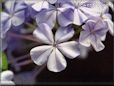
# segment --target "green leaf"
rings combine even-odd
[[[0,51],[0,70],[7,70],[8,69],[8,65],[7,58],[4,52]]]

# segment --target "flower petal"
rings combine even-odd
[[[53,10],[47,11],[48,10],[44,10],[39,13],[38,14],[36,17],[36,22],[39,24],[44,23],[48,24],[51,29],[55,26],[56,20],[56,11]]]
[[[38,2],[37,0],[24,0],[24,3],[28,5],[32,5]],[[38,1],[43,1],[41,0],[40,0]]]
[[[58,23],[63,27],[64,25],[64,27],[72,23],[73,19],[73,9],[69,8],[68,10],[67,8],[65,9],[64,7],[64,11],[58,11],[58,17],[57,15],[58,21]],[[63,9],[63,8],[60,9],[59,7],[59,10]]]
[[[88,18],[88,17],[79,10],[77,9],[75,9],[74,12],[74,19],[73,23],[77,25],[80,25],[85,22]]]
[[[7,0],[5,3],[5,8],[8,12],[9,13],[13,13],[14,10],[15,0],[9,1],[11,0]]]
[[[35,64],[40,65],[44,65],[42,64],[46,63],[47,60],[52,50],[52,48],[51,50],[52,46],[41,46],[33,48],[30,52],[31,58],[34,62]]]
[[[98,12],[98,7],[97,9],[95,8],[89,8],[82,6],[80,9],[82,13],[86,15],[87,17],[96,16],[100,16],[100,13],[95,11],[97,10]]]
[[[82,44],[84,46],[89,47],[90,45],[90,34],[86,31],[81,31],[79,39],[80,44]]]
[[[39,26],[33,33],[34,36],[39,40],[44,43],[49,44],[53,44],[54,40],[53,39],[53,34],[49,26],[48,25],[43,23],[44,24],[39,24]]]
[[[67,63],[64,57],[61,53],[57,48],[54,48],[53,51],[49,57],[47,64],[47,68],[51,71],[55,72],[59,72],[65,69],[67,65]]]
[[[5,12],[2,12],[0,13],[1,17],[1,22],[7,21],[9,18],[9,14]]]
[[[80,55],[80,51],[78,45],[79,44],[75,41],[70,41],[72,42],[67,42],[59,44],[58,43],[58,48],[63,54],[64,55],[69,58],[71,59],[75,58]]]
[[[105,47],[102,42],[98,39],[94,40],[94,38],[91,42],[92,45],[96,52],[98,52],[104,49]]]
[[[25,11],[23,10],[24,11],[20,11],[14,14],[15,15],[11,18],[12,22],[12,23],[14,26],[18,26],[22,24],[23,23],[24,23],[25,18],[24,14],[25,16]]]
[[[57,0],[46,0],[50,3],[53,4],[57,2]]]
[[[11,19],[8,19],[8,20],[1,23],[1,29],[0,34],[1,32],[1,37],[4,38],[4,37],[7,32],[11,27]]]
[[[74,33],[74,30],[70,27],[65,27],[67,28],[60,27],[57,31],[55,35],[55,41],[56,43],[60,43],[68,40],[72,37],[73,37]]]
[[[1,73],[1,81],[8,81],[12,80],[14,75],[12,71],[8,70]]]
[[[39,1],[33,5],[32,6],[33,9],[39,12],[40,11],[43,9],[48,9],[49,7],[49,3],[45,0],[41,0]]]
[[[108,20],[105,20],[107,24],[107,26],[111,35],[114,35],[114,24],[110,19],[106,19]]]

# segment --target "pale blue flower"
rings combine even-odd
[[[71,9],[69,11],[65,11],[67,12],[63,14],[66,14],[67,17],[70,17],[71,23],[78,25],[80,25],[84,23],[85,23],[86,20],[91,16],[98,16],[98,13],[95,12],[95,9],[93,9],[95,3],[93,2],[95,1],[89,0],[70,0],[69,2],[71,3],[67,4],[67,8],[68,7]],[[68,24],[68,23],[66,24],[67,23],[63,21],[67,21],[63,19],[65,17],[61,17],[60,23],[61,21],[60,25],[63,26],[67,26]],[[70,24],[70,21],[69,23]]]
[[[6,2],[5,3],[5,11],[1,12],[1,33],[0,31],[2,38],[3,36],[11,27],[12,26],[18,26],[24,23],[25,19],[25,13],[24,9],[25,7],[19,2],[17,2],[14,0],[11,1],[9,0]]]
[[[54,27],[57,22],[60,24],[62,22],[66,23],[68,26],[69,22],[71,23],[70,17],[72,17],[67,14],[64,13],[68,12],[66,13],[70,12],[69,6],[65,3],[57,1],[56,3],[52,4],[50,4],[48,9],[44,10],[43,10],[37,14],[39,15],[36,16],[36,20],[37,24],[45,23],[49,25],[51,29]]]
[[[33,48],[30,52],[31,57],[35,64],[36,63],[38,65],[43,65],[41,64],[47,63],[47,68],[51,71],[55,72],[59,72],[65,69],[67,65],[67,63],[64,56],[66,56],[68,58],[72,59],[80,55],[80,54],[77,44],[79,44],[75,41],[71,41],[67,42],[70,38],[72,38],[74,34],[74,30],[73,29],[69,27],[63,28],[59,28],[56,33],[55,36],[55,38],[50,28],[47,24],[40,24],[38,29],[36,29],[33,33],[34,36],[40,41],[45,44],[46,44],[48,45],[44,45]]]
[[[82,27],[83,29],[80,34],[79,40],[80,44],[84,45],[82,46],[90,47],[91,44],[92,46],[97,52],[103,50],[105,46],[103,44],[101,41],[104,41],[106,37],[106,34],[108,30],[106,26],[105,27],[106,23],[101,20],[101,19],[96,17],[92,17],[92,19],[88,20],[84,26]]]

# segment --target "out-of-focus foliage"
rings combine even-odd
[[[0,70],[7,70],[8,69],[8,65],[7,58],[5,54],[5,53],[0,51]]]

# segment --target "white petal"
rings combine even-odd
[[[4,37],[7,32],[11,27],[11,19],[8,19],[8,20],[1,23],[1,32],[0,32],[2,37]]]
[[[47,1],[42,0],[41,2],[41,0],[39,1],[33,5],[32,6],[33,9],[37,11],[41,11],[43,9],[48,9],[49,7],[49,5]]]
[[[3,22],[7,20],[8,20],[9,16],[9,14],[5,12],[2,12],[0,13],[1,17],[1,22]]]
[[[1,81],[8,81],[12,80],[14,75],[12,71],[8,70],[7,71],[3,71],[1,74]]]
[[[85,14],[87,17],[96,16],[100,16],[100,13],[95,11],[97,10],[98,12],[98,7],[97,9],[93,8],[81,7],[80,9],[84,15]]]
[[[51,71],[55,72],[59,72],[65,69],[67,65],[67,63],[64,57],[61,53],[57,48],[54,48],[53,51],[49,57],[47,64],[47,68]]]
[[[38,14],[36,17],[36,21],[38,24],[43,23],[44,23],[48,24],[51,29],[55,26],[56,20],[56,11],[52,10],[48,11],[46,10],[44,10],[39,13]]]
[[[72,37],[73,37],[74,33],[74,30],[70,27],[65,27],[67,28],[60,27],[57,31],[55,35],[55,39],[56,43],[60,43],[68,40]]]
[[[14,26],[18,26],[22,24],[23,22],[24,24],[25,16],[25,11],[20,11],[16,13],[15,13],[13,17],[10,19],[12,19],[12,23]]]
[[[71,59],[75,58],[80,55],[80,51],[78,45],[79,44],[75,41],[70,41],[72,42],[67,42],[59,44],[58,47],[58,48],[63,54],[64,55],[69,58]]]
[[[30,5],[34,4],[38,2],[37,0],[24,0],[24,2],[25,4]],[[43,0],[38,0],[41,1]]]
[[[111,35],[114,35],[114,23],[109,19],[105,20],[107,23],[108,28]]]
[[[11,13],[14,11],[15,0],[9,1],[11,0],[7,0],[5,3],[5,7],[8,12]]]
[[[83,23],[88,19],[87,16],[84,15],[80,10],[76,9],[75,11],[74,9],[74,19],[73,23],[77,25],[81,25]]]
[[[90,45],[90,34],[86,31],[81,31],[79,39],[80,44],[82,44],[84,46],[89,47]]]
[[[35,30],[33,33],[34,36],[39,40],[44,43],[49,44],[53,44],[54,40],[53,39],[53,34],[49,26],[48,25],[43,23],[44,24],[39,24],[39,27],[36,29]]]
[[[30,52],[31,57],[35,64],[40,65],[41,65],[47,62],[47,60],[52,51],[51,47],[52,49],[52,46],[40,46],[38,47],[33,48]]]
[[[96,51],[97,52],[98,52],[104,49],[105,47],[102,42],[98,39],[94,41],[92,39],[91,43],[93,47]]]

